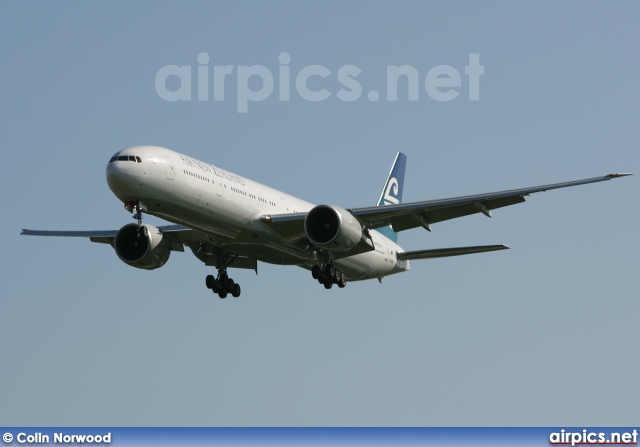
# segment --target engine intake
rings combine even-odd
[[[314,244],[318,246],[336,251],[347,251],[357,246],[363,237],[362,225],[351,213],[340,207],[333,205],[319,205],[310,210],[306,217],[304,224],[305,232],[308,239]]]
[[[169,237],[163,235],[158,228],[147,224],[142,224],[139,230],[137,224],[132,223],[124,226],[119,230],[115,237],[114,244],[114,248],[117,255],[122,261],[131,266],[142,269],[151,270],[161,267],[166,263],[170,255],[172,243]]]

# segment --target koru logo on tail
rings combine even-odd
[[[395,177],[391,177],[387,185],[384,196],[383,201],[385,205],[394,204],[398,204],[399,200],[397,197],[399,193],[399,182]]]

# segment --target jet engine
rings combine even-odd
[[[362,226],[358,220],[350,213],[343,208],[333,205],[318,205],[309,211],[305,219],[304,226],[305,232],[307,237],[314,245],[336,251],[347,251],[357,246],[363,237],[363,231]]]
[[[172,245],[170,238],[162,234],[159,229],[151,225],[143,224],[139,229],[137,224],[131,223],[122,227],[115,236],[114,245],[115,252],[120,259],[127,264],[134,267],[148,270],[152,270],[163,266],[169,258]]]

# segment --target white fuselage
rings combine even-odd
[[[298,198],[168,149],[154,146],[140,146],[123,150],[116,155],[119,159],[109,163],[106,172],[108,184],[115,195],[124,202],[142,201],[147,213],[205,233],[212,244],[242,255],[252,257],[264,262],[275,264],[297,265],[308,268],[323,261],[315,250],[291,243],[272,233],[259,217],[266,215],[271,215],[308,212],[314,205]],[[371,230],[370,235],[376,250],[336,260],[334,264],[352,280],[377,278],[409,270],[408,261],[397,261],[396,253],[403,249],[379,232]]]

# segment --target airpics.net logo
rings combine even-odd
[[[323,65],[310,65],[293,69],[291,55],[286,52],[280,53],[276,71],[262,65],[210,65],[211,58],[205,51],[197,54],[197,66],[185,65],[166,65],[159,69],[155,77],[155,89],[160,98],[169,102],[181,101],[220,102],[227,100],[231,89],[226,87],[235,83],[235,100],[238,113],[248,113],[250,103],[264,101],[276,95],[279,102],[289,102],[294,94],[305,101],[314,102],[326,101],[334,95],[339,101],[350,102],[360,100],[365,90],[359,79],[363,72],[357,65],[345,65],[333,70]],[[381,95],[377,89],[369,89],[366,94],[366,100],[376,102],[384,98],[388,102],[399,101],[399,90],[406,93],[406,101],[418,101],[426,97],[439,102],[452,101],[459,97],[462,87],[468,88],[468,101],[480,101],[480,76],[485,74],[485,67],[480,64],[479,53],[470,53],[462,75],[460,71],[451,65],[437,65],[422,74],[413,65],[386,65],[386,95]]]

